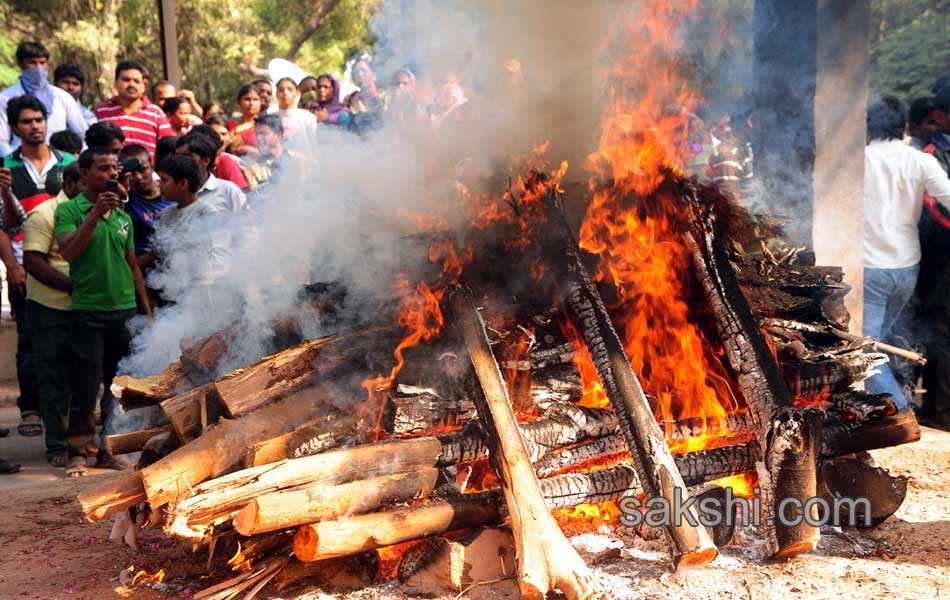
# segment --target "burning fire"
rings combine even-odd
[[[614,502],[606,501],[595,504],[582,504],[571,508],[563,509],[554,513],[555,518],[562,528],[568,528],[577,533],[596,530],[603,525],[609,525],[619,523],[618,518],[621,514],[620,510]]]
[[[145,585],[149,584],[162,583],[165,577],[164,569],[159,569],[156,573],[152,574],[143,569],[139,569],[132,578],[129,587],[134,587],[137,585]],[[130,565],[128,569],[130,573],[134,570],[134,566]]]
[[[734,495],[746,498],[751,498],[756,495],[754,490],[758,485],[758,476],[754,473],[745,473],[717,479],[709,483],[718,485],[724,488],[732,488]]]
[[[731,378],[700,324],[701,317],[689,308],[700,303],[690,302],[696,291],[690,279],[691,267],[689,251],[682,241],[686,217],[670,178],[686,151],[687,109],[695,104],[695,98],[678,72],[676,31],[684,15],[696,6],[695,0],[684,0],[672,3],[653,0],[643,3],[641,16],[621,31],[626,40],[636,40],[638,52],[620,57],[612,66],[608,78],[609,104],[603,120],[599,150],[587,158],[593,196],[580,231],[580,247],[600,257],[596,279],[612,283],[619,297],[610,310],[629,359],[646,392],[653,398],[653,409],[658,420],[671,421],[688,418],[720,418],[741,408],[729,384]],[[584,405],[605,407],[608,403],[591,362],[576,334],[567,330],[576,347],[575,360],[585,385]],[[674,452],[695,451],[709,446],[705,436],[670,443]]]

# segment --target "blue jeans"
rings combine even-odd
[[[885,342],[891,331],[914,292],[919,272],[919,264],[910,267],[894,269],[884,269],[864,268],[864,292],[863,335]],[[877,367],[881,372],[865,380],[865,388],[871,393],[889,393],[898,408],[904,408],[908,405],[906,399],[888,364]]]

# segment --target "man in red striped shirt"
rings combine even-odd
[[[145,98],[145,67],[137,61],[123,61],[115,69],[115,86],[117,95],[96,107],[94,111],[100,122],[113,122],[119,126],[125,135],[125,145],[137,144],[146,147],[153,159],[158,139],[171,135],[171,128],[162,109]]]

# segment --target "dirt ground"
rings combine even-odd
[[[934,599],[950,593],[950,433],[926,428],[919,443],[873,452],[878,464],[911,477],[906,502],[895,516],[874,530],[824,534],[818,551],[787,562],[765,564],[754,556],[755,541],[748,532],[739,532],[731,547],[708,567],[672,574],[663,544],[622,535],[612,543],[623,546],[619,556],[593,565],[599,586],[613,598],[634,599],[836,599]],[[117,473],[92,469],[84,479],[66,479],[45,464],[41,438],[19,437],[14,430],[9,437],[0,439],[0,456],[24,464],[21,473],[0,478],[0,599],[157,599],[188,598],[214,581],[200,578],[206,555],[192,554],[189,544],[165,538],[156,528],[141,531],[139,553],[107,541],[111,523],[86,523],[74,498],[80,491],[101,484]],[[119,573],[130,566],[152,572],[164,567],[167,586],[162,591],[140,586],[130,588],[120,583]],[[391,582],[341,596],[341,600],[386,600],[413,597],[403,588]],[[462,597],[499,600],[518,597],[513,580],[469,589]],[[17,413],[11,388],[0,389],[0,427],[15,429]],[[305,586],[275,594],[260,594],[259,598],[299,600],[333,597]],[[608,538],[590,534],[572,539],[577,547],[602,546]],[[456,597],[455,593],[416,593],[416,597]]]

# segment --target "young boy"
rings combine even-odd
[[[165,209],[158,223],[154,237],[157,264],[149,283],[161,289],[163,298],[176,302],[181,300],[184,294],[206,294],[209,302],[211,297],[210,289],[221,269],[216,264],[221,261],[227,261],[230,255],[229,236],[222,234],[223,225],[220,213],[207,203],[198,199],[197,193],[201,186],[202,168],[193,156],[179,154],[165,159],[157,168],[163,198],[176,204]]]

